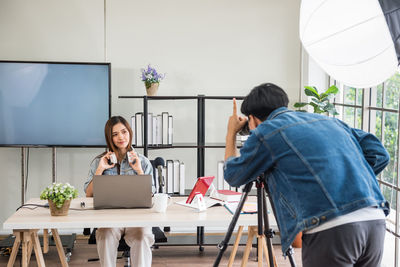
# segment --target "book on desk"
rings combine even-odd
[[[257,202],[247,202],[245,203],[244,204],[242,210],[240,214],[252,214],[257,213]],[[226,202],[225,201],[224,206],[230,213],[235,214],[239,204],[239,202]]]
[[[210,197],[216,199],[226,202],[239,202],[241,198],[242,194],[242,193],[230,190],[216,190],[216,192],[215,193],[210,195]]]

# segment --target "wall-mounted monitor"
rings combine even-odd
[[[99,147],[105,146],[104,129],[105,122],[109,119],[111,112],[111,67],[110,63],[86,63],[52,62],[0,61],[0,146],[57,146],[78,147],[82,146]]]

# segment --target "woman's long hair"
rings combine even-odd
[[[131,128],[129,124],[123,117],[119,116],[113,116],[106,122],[104,132],[107,145],[107,148],[111,151],[117,154],[118,150],[118,149],[113,142],[112,137],[112,132],[113,126],[114,126],[119,123],[121,123],[125,126],[129,133],[130,137],[129,142],[127,147],[129,151],[132,145],[132,141],[133,133]]]
[[[118,153],[118,149],[113,142],[112,137],[112,132],[113,126],[114,126],[119,123],[121,123],[125,126],[129,133],[130,137],[127,149],[129,151],[131,150],[132,144],[133,133],[131,128],[129,124],[123,117],[119,116],[113,116],[106,122],[104,130],[105,138],[107,145],[108,150],[114,152],[114,153]],[[107,152],[104,152],[96,157],[96,158],[100,158],[104,156]]]

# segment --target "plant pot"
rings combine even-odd
[[[147,95],[150,96],[155,96],[157,93],[159,85],[159,83],[151,83],[149,87],[146,87]]]
[[[66,200],[61,208],[57,208],[55,204],[52,200],[48,199],[49,206],[50,212],[52,216],[64,216],[68,215],[68,211],[70,206],[71,200]]]

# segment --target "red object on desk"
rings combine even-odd
[[[218,194],[217,200],[218,199],[219,199],[223,201],[230,202],[239,202],[241,198],[242,194],[242,193],[230,190],[217,190]]]
[[[214,176],[211,176],[207,177],[199,177],[191,192],[188,197],[186,201],[187,204],[190,204],[196,194],[200,193],[204,196],[206,193],[212,182],[215,177]]]

